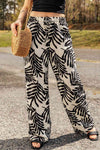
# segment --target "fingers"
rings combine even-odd
[[[22,27],[22,23],[20,21],[18,24],[21,29]]]
[[[22,27],[22,26],[21,22],[15,22],[11,24],[11,29],[15,36],[17,36],[17,27],[18,25],[21,29]]]
[[[11,26],[12,31],[15,35],[16,36],[17,35],[16,24],[14,22]]]

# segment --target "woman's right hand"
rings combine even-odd
[[[17,27],[18,25],[21,29],[22,27],[22,22],[20,20],[16,20],[16,21],[12,23],[10,27],[11,27],[11,29],[15,36],[17,36]]]

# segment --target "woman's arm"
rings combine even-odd
[[[16,37],[17,33],[16,27],[19,25],[22,29],[22,25],[25,21],[26,16],[28,11],[28,9],[30,2],[31,1],[32,4],[33,0],[29,0],[25,0],[23,5],[21,9],[18,17],[16,21],[11,24],[11,29],[12,31],[15,35]]]
[[[28,10],[29,4],[30,6],[30,1],[31,1],[32,4],[33,0],[29,0],[25,0],[24,3],[24,4],[21,10],[20,11],[19,15],[17,20],[20,20],[23,24],[25,21],[25,20]]]

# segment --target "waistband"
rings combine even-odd
[[[30,19],[34,21],[35,19],[41,22],[42,20],[42,22],[45,21],[53,21],[57,23],[61,22],[65,24],[66,22],[66,18],[65,17],[57,16],[51,16],[53,17],[49,16],[51,17],[47,16],[43,17],[37,16],[29,16],[29,21]]]

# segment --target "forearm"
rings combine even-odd
[[[25,19],[27,15],[28,9],[24,7],[21,8],[23,9],[21,9],[18,17],[17,20],[20,20],[23,24],[25,21]]]

